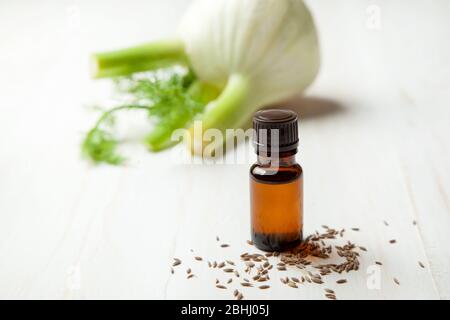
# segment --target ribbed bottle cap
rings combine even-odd
[[[298,119],[297,114],[293,111],[285,109],[267,109],[259,111],[254,114],[253,121],[254,136],[253,141],[257,151],[270,151],[271,147],[279,146],[278,151],[283,152],[297,149],[298,143]],[[276,129],[278,130],[278,141],[272,141],[272,130]]]

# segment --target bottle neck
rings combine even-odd
[[[275,154],[271,155],[270,153],[258,152],[257,153],[257,163],[261,165],[271,165],[278,162],[279,167],[280,166],[291,166],[297,163],[296,161],[296,157],[297,149],[288,151],[282,152],[278,153],[280,154]]]

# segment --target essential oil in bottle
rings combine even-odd
[[[254,116],[253,121],[254,137],[253,141],[258,160],[250,169],[251,221],[252,240],[256,247],[265,251],[284,251],[299,245],[302,240],[303,216],[303,172],[301,167],[296,161],[295,157],[298,145],[298,122],[296,113],[290,110],[274,109],[258,111]]]

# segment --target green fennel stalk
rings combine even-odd
[[[187,59],[184,52],[184,46],[181,41],[173,40],[165,40],[144,44],[129,48],[107,52],[96,53],[92,55],[92,75],[96,78],[113,77],[127,75],[141,71],[146,71],[169,67],[175,65],[187,65]]]

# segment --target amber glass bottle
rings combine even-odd
[[[252,240],[259,249],[266,251],[284,251],[300,244],[302,238],[303,216],[303,179],[302,168],[296,161],[295,157],[298,145],[298,131],[297,116],[295,112],[288,110],[270,109],[257,112],[253,119],[253,127],[255,131],[254,144],[257,155],[257,162],[250,169],[251,217]]]

